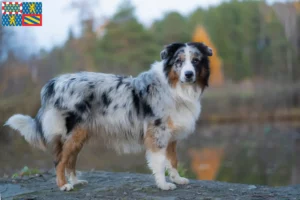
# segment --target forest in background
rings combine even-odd
[[[88,12],[93,4],[83,4],[81,0],[76,0],[69,9],[77,9],[79,14],[88,13],[80,22],[81,35],[75,37],[72,29],[69,30],[68,39],[63,45],[54,47],[51,51],[42,50],[36,55],[24,58],[26,51],[26,41],[22,47],[17,43],[13,32],[8,32],[4,27],[0,27],[0,41],[1,45],[0,54],[0,106],[5,114],[7,110],[16,109],[27,111],[24,104],[20,101],[20,96],[25,101],[31,102],[29,114],[34,113],[39,105],[38,93],[43,84],[52,77],[64,73],[83,71],[93,71],[111,73],[136,75],[141,72],[148,69],[153,62],[160,59],[159,54],[164,45],[175,42],[201,41],[212,47],[215,55],[211,58],[211,74],[210,88],[204,98],[205,109],[204,114],[209,113],[206,119],[220,121],[225,120],[211,115],[215,113],[227,113],[231,111],[233,115],[229,120],[243,117],[248,118],[249,110],[266,111],[262,118],[274,118],[274,114],[286,118],[299,118],[300,90],[299,82],[300,70],[299,64],[300,58],[300,1],[293,2],[268,4],[264,1],[242,0],[244,1],[233,0],[205,9],[200,7],[184,17],[181,13],[171,11],[155,21],[148,27],[140,23],[134,7],[129,1],[124,0],[111,18],[99,20]],[[0,121],[4,120],[7,116],[3,114]],[[22,107],[18,109],[18,101]],[[220,98],[224,100],[215,102]],[[236,111],[239,115],[235,116]]]

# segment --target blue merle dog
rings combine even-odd
[[[161,53],[161,62],[155,62],[149,70],[135,77],[89,72],[83,72],[61,75],[49,81],[43,88],[41,92],[41,108],[35,118],[19,114],[13,115],[5,124],[20,132],[28,142],[35,146],[45,149],[47,144],[54,146],[55,161],[56,165],[57,185],[63,191],[72,190],[74,185],[87,183],[87,181],[77,179],[75,168],[77,156],[85,142],[94,135],[99,135],[108,146],[121,153],[139,152],[145,148],[147,162],[155,177],[157,187],[163,190],[171,190],[176,188],[175,184],[187,184],[189,180],[179,175],[177,170],[176,143],[195,131],[195,126],[201,110],[200,98],[204,90],[208,85],[210,70],[208,57],[212,55],[212,50],[203,43],[190,42],[192,43],[174,43],[166,46]],[[166,181],[165,174],[167,168],[172,183]],[[69,177],[69,184],[66,179],[65,174]]]

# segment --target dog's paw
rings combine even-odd
[[[166,182],[167,183],[157,185],[157,187],[161,189],[162,190],[173,190],[177,187],[176,186],[175,184]]]
[[[84,185],[88,184],[88,181],[84,180],[75,180],[77,181],[72,181],[71,184],[74,185]]]
[[[60,188],[61,191],[69,191],[73,190],[73,185],[68,183],[69,184],[66,184],[61,187]]]
[[[175,183],[178,184],[188,184],[189,182],[189,180],[188,179],[183,177],[178,176],[173,178],[171,177],[170,176],[170,180]]]

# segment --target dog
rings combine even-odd
[[[177,170],[177,164],[176,147],[177,141],[182,140],[195,131],[196,122],[199,117],[201,110],[200,98],[204,90],[208,85],[210,72],[209,57],[213,54],[211,49],[203,43],[192,42],[188,43],[173,43],[166,46],[160,54],[162,61],[155,62],[148,71],[142,73],[135,77],[101,73],[83,72],[62,75],[52,79],[46,83],[41,92],[41,106],[35,118],[19,114],[13,115],[5,124],[20,132],[28,142],[34,146],[44,149],[49,145],[54,147],[54,161],[56,169],[56,182],[61,191],[68,191],[73,189],[74,185],[87,183],[87,181],[77,179],[75,167],[78,154],[87,140],[92,136],[100,135],[107,145],[120,153],[128,153],[139,152],[144,149],[148,165],[153,173],[157,187],[163,190],[171,190],[176,188],[175,184],[187,184],[189,180],[180,176]],[[166,181],[165,172],[167,168],[171,182]],[[70,178],[68,184],[65,174]]]

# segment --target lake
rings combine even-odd
[[[286,185],[300,183],[300,159],[299,155],[300,151],[300,123],[253,123],[209,124],[199,123],[195,133],[185,140],[179,143],[178,151],[180,164],[180,171],[190,178],[195,178],[203,180],[215,180],[239,183],[258,184],[276,186]],[[30,147],[18,133],[5,128],[4,133],[0,138],[0,176],[9,176],[19,171],[25,166],[32,168],[36,168],[42,171],[48,170],[54,167],[51,152],[46,152]],[[144,153],[133,155],[118,155],[112,151],[105,148],[101,141],[91,140],[84,148],[79,157],[77,168],[79,170],[96,170],[119,171],[125,171],[145,173],[150,173],[146,165]]]

